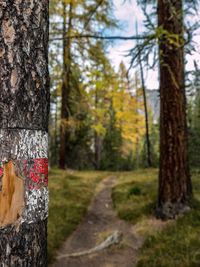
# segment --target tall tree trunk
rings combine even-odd
[[[102,144],[101,137],[100,137],[98,132],[96,131],[95,130],[94,137],[94,146],[95,152],[94,150],[95,165],[95,169],[98,170],[100,169],[101,155],[101,146]],[[99,99],[98,93],[98,89],[96,87],[95,94],[95,109],[98,109]],[[96,119],[96,123],[98,123],[98,119]]]
[[[48,0],[34,0],[30,1],[15,0],[11,1],[0,1],[0,105],[0,266],[18,267],[22,266],[41,267],[47,266],[47,225],[48,203],[48,189],[47,185],[48,175],[47,143],[48,137],[47,131],[48,123],[49,101],[48,56]]]
[[[68,121],[69,123],[70,109],[70,98],[69,100],[71,89],[71,82],[70,78],[71,70],[71,39],[69,38],[66,39],[66,35],[69,36],[71,35],[72,25],[72,13],[73,5],[71,0],[69,4],[68,22],[68,26],[67,23],[67,14],[66,10],[67,6],[65,1],[63,1],[63,75],[62,92],[61,113],[61,120],[60,141],[60,155],[59,164],[60,168],[64,169],[66,167],[67,155],[66,156],[67,149],[69,142],[70,135]]]
[[[160,125],[160,161],[159,184],[159,194],[157,212],[157,216],[161,218],[174,218],[177,214],[185,212],[188,208],[190,198],[192,194],[192,189],[188,163],[187,146],[186,104],[184,81],[184,50],[183,27],[183,17],[182,0],[176,0],[168,1],[162,0],[158,0],[158,26],[162,27],[163,33],[159,46],[160,58],[160,92],[161,102]],[[174,35],[176,38],[171,42]]]

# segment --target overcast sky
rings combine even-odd
[[[136,0],[129,1],[128,0],[123,4],[124,0],[113,0],[115,7],[115,16],[120,22],[123,26],[121,29],[116,32],[117,35],[121,35],[126,36],[135,35],[135,24],[137,20],[140,33],[143,29],[143,25],[144,17],[141,8],[137,6]],[[120,62],[123,60],[128,68],[130,65],[130,58],[126,56],[128,52],[135,44],[133,40],[127,41],[119,41],[115,42],[113,46],[109,50],[109,56],[112,62],[116,69],[118,68]],[[155,69],[154,71],[152,70],[145,74],[145,79],[147,88],[152,89],[158,89],[158,85],[157,70]],[[197,51],[197,53],[193,53],[193,56],[187,56],[187,70],[193,69],[193,59],[197,60],[200,64],[200,55]],[[200,45],[200,37],[198,36],[195,40],[197,43],[197,49],[199,49],[198,42]],[[199,20],[199,17],[195,18],[191,18],[191,20]]]

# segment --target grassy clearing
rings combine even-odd
[[[193,205],[193,209],[187,214],[177,220],[162,231],[155,231],[155,229],[151,229],[150,231],[144,231],[147,238],[145,243],[141,251],[137,267],[170,267],[174,266],[181,267],[200,267],[200,186],[200,172],[193,172],[194,198],[192,205]],[[113,191],[113,199],[117,210],[120,217],[133,223],[143,224],[146,218],[150,218],[153,211],[154,204],[156,199],[157,175],[157,170],[142,170],[131,173],[123,173],[119,175],[119,183]],[[145,225],[146,229],[149,225]]]
[[[136,223],[142,220],[147,217],[151,214],[155,204],[157,192],[157,170],[153,169],[149,170],[145,169],[144,170],[140,170],[132,172],[123,172],[118,174],[118,182],[117,186],[113,190],[112,194],[114,205],[118,212],[119,217],[132,223]]]
[[[103,172],[86,171],[82,172],[77,171],[70,173],[69,172],[56,169],[50,171],[49,187],[50,191],[49,215],[48,230],[48,258],[50,263],[55,255],[56,251],[66,239],[77,226],[85,214],[86,212],[95,188],[97,184],[100,180],[108,175],[107,173]]]

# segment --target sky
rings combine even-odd
[[[137,6],[136,0],[127,1],[121,0],[113,0],[115,7],[115,17],[119,20],[123,27],[115,32],[116,35],[130,36],[136,34],[135,30],[136,20],[138,24],[138,28],[139,34],[143,30],[143,26],[144,16],[141,8]],[[127,67],[127,69],[130,65],[130,57],[126,56],[129,50],[134,47],[135,42],[132,40],[127,41],[119,41],[115,42],[113,46],[109,48],[108,54],[111,61],[117,70],[119,63],[123,60]],[[145,71],[145,77],[146,87],[149,89],[159,89],[158,78],[158,72],[155,68],[155,70],[151,70]],[[193,55],[185,57],[187,61],[186,70],[190,70],[194,69],[193,65],[194,58],[198,62],[200,67],[200,49],[198,42],[200,45],[200,35],[194,38],[197,44],[197,48],[199,52],[193,53]],[[191,20],[193,23],[195,20],[199,20],[199,17],[192,17]],[[131,71],[134,72],[135,70]]]

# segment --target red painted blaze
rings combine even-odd
[[[48,185],[48,159],[46,158],[36,158],[38,159],[33,159],[20,161],[20,160],[13,161],[17,175],[24,178],[29,189],[38,189],[42,187],[47,187]],[[3,175],[4,170],[3,167],[0,167],[0,179]]]
[[[29,189],[35,189],[40,188],[44,186],[48,186],[48,159],[46,158],[36,158],[38,159],[24,160],[24,164],[23,171],[25,175],[26,178],[28,178],[28,185]]]
[[[47,187],[48,183],[48,160],[44,158],[39,158],[41,159],[35,159],[34,162],[33,168],[31,168],[30,173],[30,179],[35,183],[39,183],[43,182]]]

